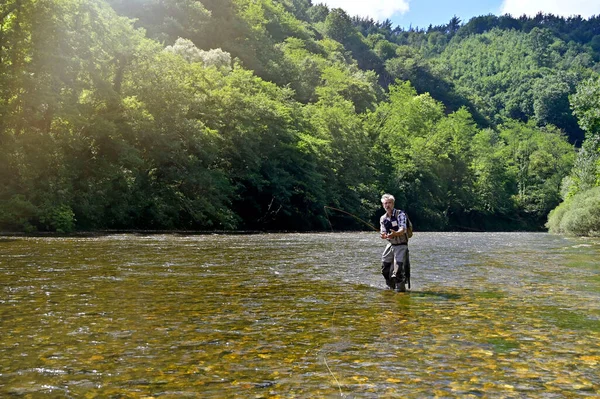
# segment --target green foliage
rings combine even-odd
[[[310,43],[296,38],[288,38],[281,47],[288,64],[291,68],[290,77],[290,87],[295,91],[295,98],[299,101],[304,103],[316,101],[315,90],[321,83],[321,76],[325,67],[331,63],[326,59],[327,52],[315,43],[317,53],[309,51]]]
[[[378,99],[382,93],[376,81],[376,76],[372,71],[364,72],[356,68],[348,68],[342,65],[334,65],[324,69],[322,74],[323,84],[315,90],[318,97],[326,101],[333,97],[340,96],[353,104],[357,113],[361,113],[374,107]]]
[[[149,36],[162,42],[173,42],[179,37],[196,37],[210,34],[210,21],[211,13],[202,2],[191,0],[108,0],[109,4],[119,13],[135,19],[139,25],[145,27]]]
[[[561,234],[583,236],[600,236],[600,187],[597,187],[581,192],[568,199],[550,213],[546,225],[552,233]]]
[[[460,94],[470,99],[486,118],[498,124],[507,119],[517,119],[525,122],[534,118],[539,125],[552,124],[567,131],[572,141],[581,141],[581,133],[572,116],[567,99],[574,91],[577,83],[583,76],[578,69],[574,72],[566,72],[572,67],[563,56],[560,46],[554,46],[554,39],[548,30],[536,28],[527,33],[511,30],[495,29],[481,34],[455,38],[436,61],[438,71],[447,71]]]
[[[350,18],[344,10],[340,8],[335,8],[329,12],[325,20],[325,34],[334,40],[342,43],[352,36],[356,34]]]
[[[67,205],[63,204],[58,206],[54,206],[48,205],[42,212],[39,217],[39,223],[43,226],[45,230],[51,231],[55,231],[59,233],[69,233],[75,230],[75,215],[72,209]]]
[[[534,119],[538,125],[543,126],[550,124],[557,126],[562,126],[566,131],[577,132],[577,122],[570,109],[569,100],[569,94],[573,93],[577,79],[575,75],[570,73],[550,75],[545,80],[537,80],[533,86],[533,98]]]
[[[573,113],[577,116],[580,125],[583,130],[586,131],[587,137],[596,136],[600,134],[600,77],[595,77],[583,82],[577,87],[577,91],[570,97],[571,105],[573,109]]]
[[[374,46],[374,50],[377,55],[380,59],[385,60],[393,58],[396,54],[396,50],[398,46],[386,40],[378,40]]]
[[[315,23],[321,22],[325,21],[329,13],[329,8],[324,4],[316,4],[307,11],[308,16],[311,21]]]
[[[213,49],[208,51],[204,51],[197,48],[192,41],[179,37],[173,46],[167,46],[165,50],[181,56],[189,62],[201,62],[205,67],[209,67],[213,66],[217,68],[227,71],[231,70],[232,64],[231,56],[230,54],[219,49]]]
[[[369,46],[367,41],[354,28],[351,20],[347,13],[341,9],[337,8],[330,11],[324,23],[324,35],[343,44],[346,49],[351,52],[359,67],[364,70],[373,70],[378,73],[384,73],[383,64],[381,60],[372,50]]]
[[[371,190],[372,165],[369,156],[369,150],[372,144],[370,139],[365,133],[361,119],[356,113],[352,103],[338,95],[321,99],[315,104],[306,107],[304,111],[310,126],[309,134],[303,135],[304,145],[316,155],[319,167],[318,171],[323,180],[324,193],[328,203],[352,213],[357,214],[362,218],[368,218],[369,214],[361,202],[365,194],[378,195]]]
[[[473,210],[487,217],[495,215],[509,215],[514,213],[517,208],[514,203],[512,197],[516,192],[516,182],[509,173],[504,155],[505,142],[501,139],[499,133],[491,129],[485,129],[475,134],[472,143],[473,158],[472,165],[475,181],[473,186],[476,201]]]
[[[560,187],[563,177],[567,175],[572,165],[574,158],[574,154],[563,133],[554,127],[538,128],[531,122],[527,124],[512,122],[501,126],[500,136],[505,141],[506,145],[503,150],[503,155],[506,162],[508,174],[516,183],[517,191],[514,198],[518,207],[537,219],[542,218],[560,202]]]
[[[576,86],[592,74],[593,54],[586,41],[572,42],[534,24],[519,31],[492,30],[466,36],[457,18],[427,31],[392,29],[391,23],[349,17],[343,11],[301,0],[142,0],[131,2],[117,0],[90,2],[75,0],[7,1],[0,5],[0,228],[10,230],[42,230],[66,232],[82,229],[142,228],[147,229],[234,229],[305,230],[329,228],[322,206],[331,205],[367,219],[377,217],[381,192],[393,192],[421,229],[498,228],[511,219],[510,228],[533,227],[559,200],[561,184],[573,160],[573,149],[554,125],[566,129],[573,138],[568,98],[588,135],[594,135],[595,80]],[[571,175],[570,197],[589,186],[598,169],[588,140]],[[345,228],[364,228],[346,220],[337,220]]]
[[[569,176],[563,181],[562,194],[563,199],[567,199],[580,192],[588,190],[596,186],[600,185],[600,144],[599,146],[600,137],[597,136],[587,139],[579,150]]]
[[[22,195],[15,195],[8,199],[4,199],[0,200],[0,228],[4,231],[24,231],[29,232],[35,229],[31,223],[37,216],[39,212],[38,208],[29,201]]]
[[[408,83],[390,86],[390,102],[380,104],[374,122],[380,124],[379,151],[389,151],[389,162],[393,169],[386,173],[382,173],[382,187],[396,194],[398,203],[408,210],[419,225],[426,229],[448,228],[472,207],[472,196],[470,190],[474,176],[469,165],[471,156],[469,143],[476,130],[468,111],[462,110],[448,116],[444,115],[442,103],[437,102],[427,95],[418,95]]]

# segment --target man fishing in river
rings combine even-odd
[[[388,287],[398,292],[405,292],[406,290],[408,264],[409,260],[408,249],[407,222],[407,215],[402,211],[394,208],[395,198],[390,194],[384,194],[381,199],[382,205],[386,212],[380,219],[380,230],[382,239],[386,239],[388,243],[383,252],[382,257],[382,267],[381,271]]]

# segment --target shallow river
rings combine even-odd
[[[96,237],[52,238],[0,236],[0,397],[51,398],[429,398],[577,398],[600,397],[600,241],[570,239],[539,233],[416,233],[411,241],[412,287],[408,294],[385,290],[379,260],[384,244],[375,233],[327,233],[321,234],[209,235],[112,235]]]

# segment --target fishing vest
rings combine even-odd
[[[391,218],[388,218],[386,213],[382,217],[382,223],[386,229],[386,233],[393,231],[399,231],[400,227],[399,218],[401,211],[394,208],[392,214]],[[400,244],[407,243],[407,239],[406,235],[403,237],[395,237],[387,240],[393,244]]]

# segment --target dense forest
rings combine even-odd
[[[447,25],[405,30],[387,22],[355,17],[309,0],[4,0],[0,6],[0,230],[31,232],[124,229],[237,230],[285,230],[289,231],[366,229],[360,219],[376,222],[381,210],[379,199],[383,192],[395,194],[398,207],[408,210],[416,230],[542,230],[581,235],[600,234],[600,18],[566,18],[541,14],[533,18],[486,15],[464,22],[455,17]],[[329,206],[357,216],[326,211]]]

